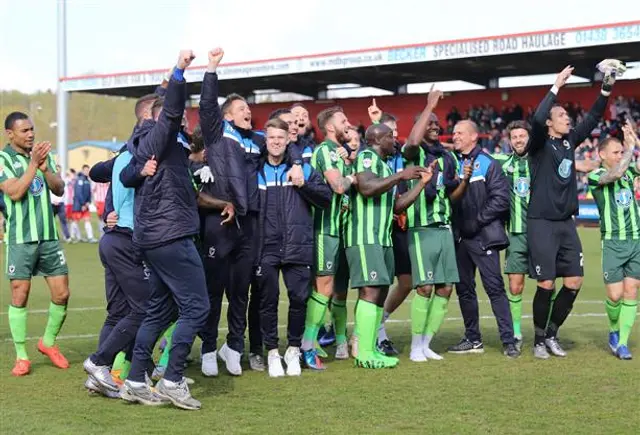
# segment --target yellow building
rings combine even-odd
[[[68,168],[80,171],[85,164],[91,166],[99,162],[111,159],[115,154],[124,144],[123,142],[99,141],[83,141],[74,143],[68,145]]]

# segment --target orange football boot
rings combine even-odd
[[[49,358],[53,364],[55,366],[62,369],[67,369],[70,365],[66,358],[61,354],[57,345],[49,347],[45,347],[41,338],[38,343],[38,350]]]
[[[29,374],[30,373],[30,369],[31,363],[29,360],[21,359],[17,359],[15,363],[15,365],[11,372],[13,376],[24,376]]]

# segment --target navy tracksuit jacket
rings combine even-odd
[[[286,181],[286,176],[291,167],[284,163],[274,166],[266,162],[259,168],[258,179],[260,206],[257,235],[258,245],[256,261],[256,284],[261,295],[260,312],[260,324],[265,347],[267,351],[278,348],[278,326],[279,278],[281,271],[288,293],[289,302],[288,321],[288,346],[300,347],[304,328],[307,301],[309,294],[314,245],[312,207],[325,208],[331,204],[332,190],[309,164],[304,164],[303,169],[305,184],[299,188]]]
[[[509,243],[503,223],[508,216],[510,204],[510,195],[508,182],[497,162],[478,146],[468,155],[459,155],[459,176],[462,177],[464,164],[468,159],[474,159],[474,168],[466,191],[461,201],[453,206],[453,221],[456,244],[456,255],[460,281],[456,286],[459,302],[465,325],[465,337],[471,341],[481,340],[477,294],[475,288],[475,271],[479,269],[483,285],[488,296],[497,322],[501,340],[505,345],[514,342],[512,319],[501,270],[499,251],[505,249]]]
[[[178,315],[165,377],[169,381],[180,382],[183,377],[186,358],[190,352],[195,336],[203,327],[209,312],[209,304],[202,261],[193,239],[199,233],[199,219],[197,207],[197,194],[189,169],[189,161],[182,145],[177,139],[185,106],[186,94],[186,82],[175,72],[168,85],[162,110],[157,121],[145,121],[135,132],[127,147],[134,157],[129,167],[142,164],[154,155],[159,165],[154,176],[145,178],[135,192],[135,220],[133,234],[133,244],[141,249],[144,260],[150,271],[151,297],[148,304],[147,315],[137,333],[129,379],[136,382],[145,382],[145,373],[152,365],[151,355],[156,341]],[[128,187],[121,174],[120,180]]]

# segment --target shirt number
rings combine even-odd
[[[580,267],[583,267],[584,265],[584,257],[583,253],[580,253]]]

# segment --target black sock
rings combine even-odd
[[[556,337],[558,329],[564,322],[572,310],[574,302],[580,289],[571,289],[564,286],[559,291],[554,303],[546,333],[546,337]]]
[[[533,301],[533,317],[535,336],[535,340],[534,342],[536,345],[544,342],[546,328],[552,301],[553,289],[548,290],[538,286]]]

